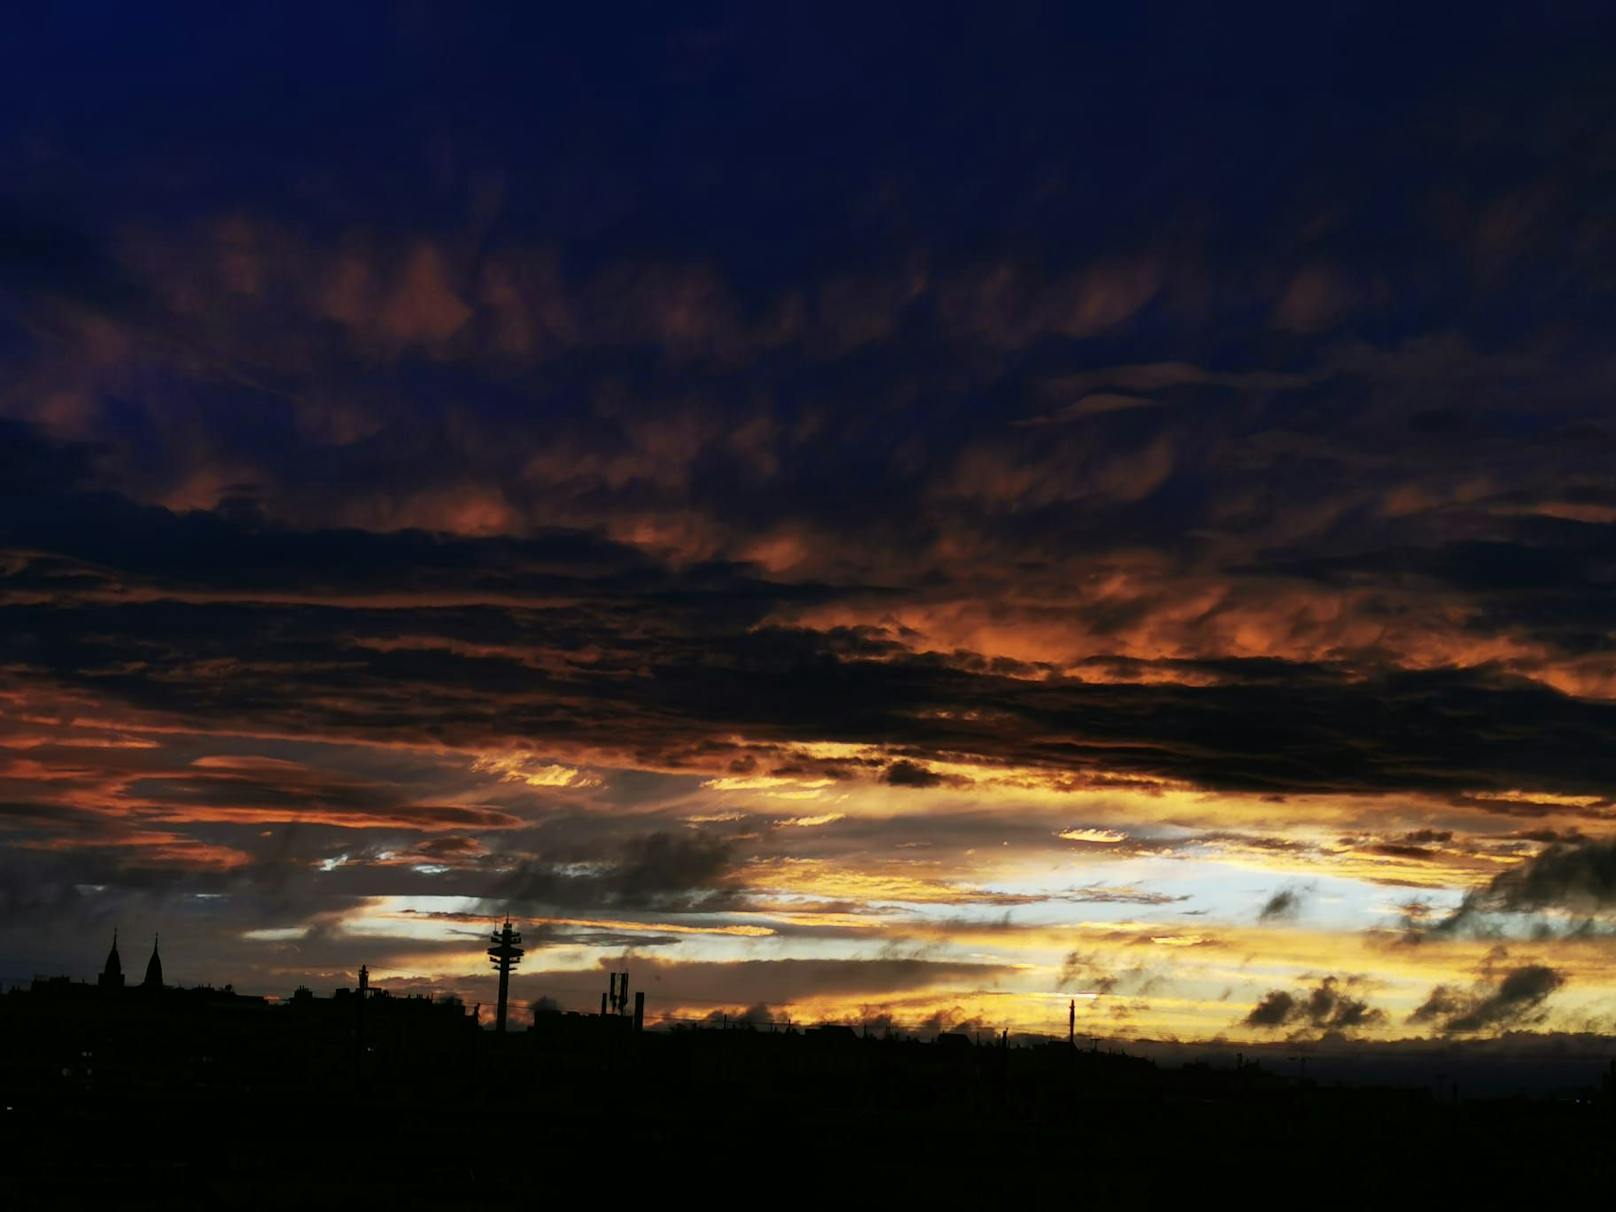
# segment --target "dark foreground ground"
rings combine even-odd
[[[534,1106],[423,1107],[336,1101],[322,1106],[145,1099],[7,1115],[8,1188],[15,1207],[246,1208],[352,1205],[416,1207],[535,1207],[562,1199],[591,1204],[773,1203],[836,1200],[939,1200],[998,1206],[1025,1193],[1102,1207],[1193,1198],[1206,1207],[1283,1191],[1287,1200],[1417,1203],[1531,1196],[1550,1202],[1576,1191],[1610,1190],[1613,1125],[1567,1108],[1512,1104],[1398,1109],[1155,1101],[1076,1101],[1065,1116],[1028,1116],[1011,1107],[858,1103],[863,1090],[826,1103],[781,1090],[761,1099],[739,1090],[694,1092],[676,1087],[639,1092],[634,1105],[612,1110],[560,1090],[533,1091]]]

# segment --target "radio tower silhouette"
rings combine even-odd
[[[496,1030],[503,1034],[506,1029],[509,977],[512,969],[518,965],[524,952],[521,946],[521,935],[513,929],[511,921],[507,916],[502,928],[491,934],[487,953],[493,966],[498,969],[499,977]]]

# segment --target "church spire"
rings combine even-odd
[[[154,932],[154,941],[153,950],[147,966],[142,987],[154,989],[161,988],[163,984],[163,972],[158,947],[158,937]]]
[[[123,988],[124,980],[117,944],[117,931],[115,927],[112,944],[98,981],[99,985],[104,988]]]

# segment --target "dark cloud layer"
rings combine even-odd
[[[507,913],[522,907],[598,908],[603,907],[678,909],[686,911],[719,909],[734,901],[733,893],[724,889],[731,871],[732,844],[724,839],[697,834],[681,835],[658,832],[627,839],[609,861],[584,864],[530,862],[501,880],[491,907]]]
[[[778,743],[830,740],[895,746],[1076,775],[1124,772],[1227,790],[1296,792],[1469,791],[1531,786],[1563,794],[1602,794],[1616,776],[1616,705],[1564,695],[1495,668],[1349,669],[1327,662],[1220,659],[1190,664],[1212,684],[1089,681],[1040,667],[1006,670],[958,655],[912,652],[882,627],[812,629],[769,624],[775,606],[836,593],[825,586],[776,583],[739,564],[670,570],[584,534],[515,540],[273,529],[215,514],[177,515],[81,493],[9,494],[0,539],[13,552],[2,655],[13,676],[41,689],[94,696],[192,726],[486,746],[537,740],[617,751],[668,769],[695,762],[715,733]],[[938,786],[944,777],[907,758],[886,768],[885,781],[904,787]]]
[[[1528,1027],[1543,1021],[1545,1017],[1543,1006],[1548,997],[1566,982],[1562,973],[1546,965],[1530,964],[1510,969],[1493,981],[1483,981],[1469,991],[1444,985],[1434,988],[1428,997],[1409,1017],[1410,1023],[1435,1026],[1445,1033],[1459,1035],[1484,1031],[1497,1032]]]
[[[1293,919],[1298,916],[1305,898],[1305,891],[1300,889],[1286,888],[1276,892],[1265,901],[1258,914],[1259,921],[1267,922]]]
[[[1278,989],[1267,992],[1243,1019],[1244,1025],[1265,1029],[1293,1028],[1298,1030],[1342,1034],[1372,1026],[1384,1020],[1384,1012],[1348,992],[1354,982],[1350,979],[1344,982],[1333,976],[1327,976],[1311,989],[1294,992]]]
[[[1453,912],[1431,927],[1438,933],[1447,933],[1476,928],[1484,929],[1499,915],[1522,915],[1546,913],[1561,915],[1588,928],[1616,905],[1616,842],[1599,842],[1582,838],[1567,842],[1555,840],[1537,855],[1496,875],[1482,888],[1468,892]]]
[[[1490,882],[1480,899],[1482,904],[1508,913],[1554,908],[1585,912],[1604,910],[1616,904],[1616,843],[1584,842],[1576,845],[1553,844],[1531,861],[1503,872]]]

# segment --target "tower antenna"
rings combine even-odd
[[[491,964],[498,970],[499,976],[496,1030],[500,1033],[506,1032],[509,978],[511,970],[518,965],[524,952],[521,943],[521,935],[513,929],[512,923],[507,915],[502,927],[491,934],[489,947],[487,951]]]

